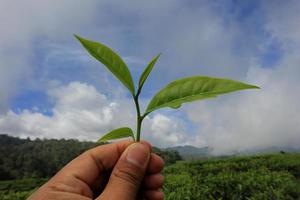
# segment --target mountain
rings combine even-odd
[[[205,158],[213,156],[221,157],[224,156],[245,155],[255,155],[273,153],[293,153],[300,152],[300,147],[278,147],[274,146],[270,147],[253,149],[247,150],[228,152],[224,154],[220,154],[216,155],[212,153],[213,148],[209,147],[205,147],[199,148],[194,146],[186,145],[184,146],[178,146],[165,148],[166,151],[177,151],[182,158],[185,159],[198,159]]]
[[[185,159],[190,158],[199,158],[206,157],[210,156],[210,153],[212,149],[208,147],[204,147],[200,148],[194,146],[188,145],[183,145],[185,146],[181,146],[169,147],[164,150],[171,151],[177,151],[180,155],[181,157]]]
[[[299,153],[300,151],[300,147],[282,147],[273,146],[269,147],[263,148],[248,150],[240,151],[235,154],[244,155],[249,155],[260,154],[277,153]]]

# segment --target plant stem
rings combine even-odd
[[[140,110],[140,108],[139,104],[138,97],[140,93],[140,90],[134,97],[135,107],[136,105],[137,117],[137,132],[136,139],[135,141],[139,142],[140,140],[141,127],[143,118],[141,115]]]
[[[137,132],[136,141],[139,142],[140,140],[141,127],[142,121],[140,117],[139,119],[136,120],[138,120],[137,123]]]

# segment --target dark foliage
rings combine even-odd
[[[181,156],[180,155],[177,151],[172,150],[168,151],[170,150],[162,150],[158,148],[154,147],[153,148],[153,152],[161,156],[164,160],[165,161],[165,165],[168,165],[176,163],[176,161],[178,161],[182,160]]]
[[[5,180],[29,178],[38,178],[51,177],[68,162],[86,150],[96,146],[96,143],[92,142],[82,142],[72,139],[65,140],[65,139],[56,140],[58,139],[46,139],[42,140],[38,139],[34,140],[17,138],[6,135],[0,135],[0,180]],[[177,151],[163,151],[157,148],[153,150],[165,159],[166,164],[176,163],[176,161],[181,159]]]
[[[63,139],[59,140],[53,139],[48,139],[42,140],[38,139],[33,141],[29,139],[21,139],[12,137],[5,135],[0,135],[0,179],[3,180],[15,179],[28,178],[32,178],[47,177],[52,176],[61,168],[67,163],[75,157],[87,149],[88,149],[96,145],[91,142],[80,142],[76,140],[67,140]]]

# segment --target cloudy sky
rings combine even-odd
[[[194,75],[207,75],[231,78],[261,86],[262,90],[243,91],[214,99],[185,105],[178,110],[164,109],[153,113],[144,120],[142,137],[161,147],[189,144],[200,147],[211,146],[216,154],[276,146],[281,147],[300,147],[300,141],[300,44],[300,1],[286,0],[261,1],[163,0],[144,1],[132,0],[104,0],[100,1],[88,0],[47,0],[43,1],[29,0],[24,1],[0,0],[0,132],[15,136],[37,138],[76,138],[82,140],[95,140],[108,131],[121,126],[129,126],[135,129],[135,107],[125,87],[118,82],[100,63],[90,57],[73,37],[74,33],[106,44],[119,53],[128,65],[136,82],[143,69],[152,58],[160,52],[161,56],[145,85],[141,101],[144,109],[153,94],[173,79]]]

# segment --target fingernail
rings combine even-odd
[[[130,163],[142,168],[144,168],[147,166],[149,158],[150,153],[148,147],[140,143],[135,143],[129,146],[127,151],[126,160]]]

